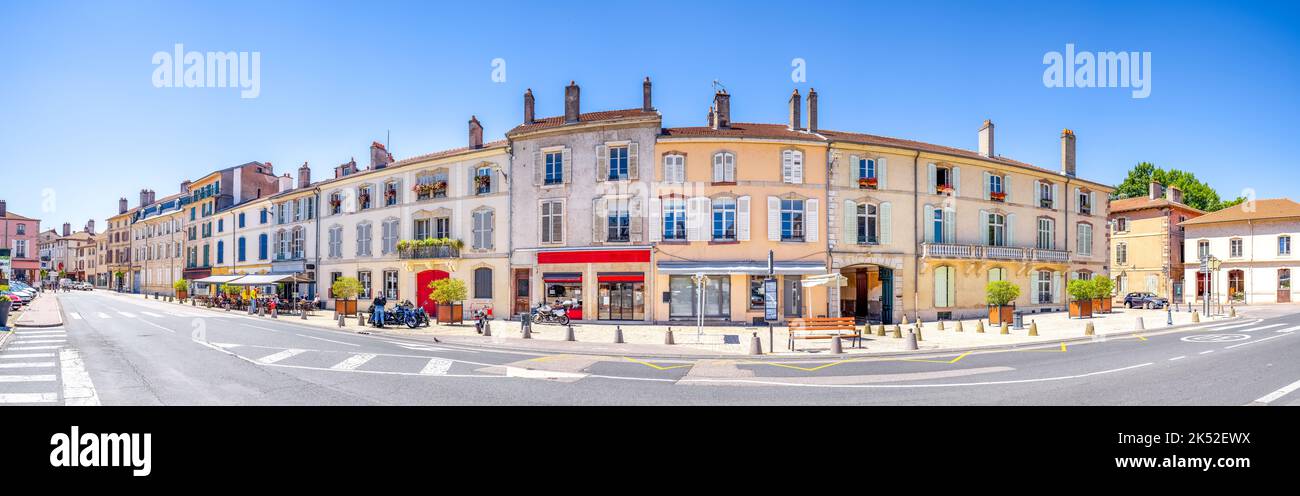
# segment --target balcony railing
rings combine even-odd
[[[449,258],[460,258],[460,249],[453,246],[419,246],[413,247],[398,248],[399,259],[426,259]]]
[[[1044,262],[1068,262],[1070,258],[1068,251],[999,246],[958,244],[928,243],[922,243],[923,257],[942,259],[981,259],[1004,260],[1028,260]]]

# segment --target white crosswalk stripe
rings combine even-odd
[[[30,335],[57,334],[66,334],[66,331],[60,330],[45,330],[39,331],[26,330],[18,332],[18,334],[23,336]]]
[[[355,354],[344,360],[332,366],[331,369],[338,370],[354,370],[377,356],[375,354],[365,353],[360,354]]]
[[[79,313],[75,312],[69,312],[69,315],[75,320],[81,320],[83,319],[81,315]]]
[[[52,350],[61,348],[63,346],[43,345],[38,346],[15,346],[7,348],[8,351],[24,351],[47,350]]]
[[[16,344],[47,344],[62,343],[66,343],[66,339],[24,339],[20,337],[15,340]]]
[[[38,358],[53,358],[55,353],[27,353],[25,354],[0,354],[0,359],[15,359]]]
[[[108,313],[101,312],[97,312],[97,317],[101,319],[109,319],[112,317],[107,314]]]
[[[0,375],[0,383],[36,382],[52,382],[56,380],[56,375]]]
[[[162,315],[151,312],[143,311],[145,312],[140,312],[143,314],[152,317],[158,318],[162,318],[163,316]]]
[[[116,313],[123,316],[124,317],[131,318],[135,318],[135,315],[128,312],[118,311],[116,311]]]
[[[1289,333],[1298,330],[1300,330],[1300,326],[1294,326],[1285,329],[1281,329],[1276,331],[1276,332],[1281,333]]]
[[[301,349],[287,349],[280,352],[275,353],[259,359],[258,362],[265,364],[273,364],[300,354],[306,351]]]
[[[58,401],[58,393],[9,393],[7,394],[0,394],[0,404],[31,403],[54,403]]]
[[[431,358],[419,373],[423,375],[446,375],[452,364],[453,361],[441,358]]]
[[[23,368],[51,368],[55,366],[55,362],[5,362],[0,364],[0,369]]]

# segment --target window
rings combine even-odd
[[[749,310],[761,310],[765,308],[765,298],[764,283],[767,276],[757,275],[751,275],[749,278],[749,291],[750,289],[749,306]]]
[[[384,184],[384,206],[392,206],[397,205],[400,192],[399,185],[396,181],[389,181]]]
[[[18,224],[17,226],[17,230],[16,234],[18,235],[22,235],[26,234],[26,225],[24,224]]]
[[[1041,270],[1037,272],[1036,286],[1037,298],[1037,303],[1042,304],[1048,304],[1052,303],[1054,299],[1053,294],[1053,275],[1051,271]]]
[[[700,299],[701,295],[692,277],[688,275],[672,275],[669,281],[670,302],[669,307],[669,315],[670,319],[689,318],[695,318],[699,313],[701,305],[705,318],[715,318],[726,319],[730,318],[730,286],[731,278],[727,275],[708,275],[704,284],[702,305]]]
[[[268,211],[265,209],[263,209],[259,211],[259,216],[260,224],[266,224],[268,221]]]
[[[876,161],[873,159],[863,158],[858,160],[858,177],[862,179],[873,179],[877,178]]]
[[[989,191],[993,198],[997,198],[997,195],[1003,193],[1003,177],[996,174],[988,174],[988,185]]]
[[[667,199],[663,201],[663,218],[664,222],[663,235],[663,239],[667,241],[683,241],[687,239],[686,230],[687,217],[686,214],[686,204],[684,200],[678,199]]]
[[[1148,274],[1146,277],[1146,291],[1152,293],[1156,293],[1159,289],[1159,280],[1157,275],[1153,274]]]
[[[879,241],[878,232],[879,234],[878,211],[876,204],[857,204],[855,215],[857,236],[855,240],[857,244],[877,244]]]
[[[1198,243],[1198,260],[1205,260],[1209,258],[1210,253],[1209,246],[1209,242],[1206,240],[1199,240]]]
[[[284,229],[275,233],[276,251],[276,260],[285,260],[289,258],[290,251],[291,249],[290,238]]]
[[[283,225],[289,223],[291,220],[291,207],[289,201],[284,203],[281,203],[275,206],[277,214],[277,224]]]
[[[305,259],[305,238],[304,240],[305,232],[304,227],[298,226],[292,230],[290,249],[293,259]]]
[[[397,252],[397,244],[400,236],[399,223],[399,219],[388,219],[383,222],[382,227],[381,254],[386,255]]]
[[[1054,242],[1054,223],[1052,219],[1044,218],[1038,218],[1038,234],[1036,248],[1043,250],[1051,250],[1055,249]]]
[[[943,209],[934,209],[930,223],[931,224],[932,238],[935,243],[946,243],[950,241],[946,239],[945,232],[946,232],[944,219],[945,215]]]
[[[332,226],[329,231],[329,258],[342,258],[342,253],[341,248],[343,235],[341,226]]]
[[[446,238],[450,238],[451,235],[450,230],[450,225],[451,219],[448,217],[438,217],[433,219],[433,237],[439,239]]]
[[[1278,236],[1278,240],[1277,249],[1278,255],[1291,255],[1291,237],[1286,235]]]
[[[1076,238],[1078,245],[1076,250],[1080,255],[1089,256],[1092,254],[1092,228],[1091,224],[1081,223],[1078,225]]]
[[[246,262],[246,240],[244,237],[240,237],[237,242],[237,261],[242,262]]]
[[[953,170],[946,167],[935,167],[934,184],[934,190],[936,194],[942,194],[954,191]]]
[[[1120,217],[1115,219],[1115,232],[1123,232],[1128,231],[1128,219],[1124,217]]]
[[[1127,248],[1126,243],[1116,243],[1116,250],[1115,257],[1117,265],[1122,265],[1127,263]]]
[[[935,283],[934,292],[934,306],[938,308],[946,308],[955,306],[955,280],[956,272],[954,268],[950,266],[941,266],[935,269],[934,278]]]
[[[363,299],[371,299],[372,289],[372,275],[370,271],[359,271],[357,274],[357,278],[360,283],[361,289],[358,295],[358,298]]]
[[[988,270],[988,282],[1003,281],[1007,281],[1007,269],[1000,267],[994,267]]]
[[[685,158],[683,155],[672,154],[663,156],[663,182],[668,183],[684,183],[685,172],[684,165]]]
[[[399,297],[399,286],[398,271],[394,270],[387,270],[383,271],[384,297],[390,300],[397,300]]]
[[[476,268],[473,272],[474,290],[473,297],[479,299],[489,299],[493,297],[492,278],[492,269],[483,267],[484,268]]]
[[[442,198],[446,197],[447,191],[447,172],[441,168],[430,173],[421,173],[417,175],[414,191],[417,193],[416,197],[417,201],[421,201],[436,198]]]
[[[27,244],[28,240],[16,240],[15,247],[15,258],[27,258]],[[22,227],[21,223],[18,227]]]
[[[735,183],[735,157],[733,153],[727,152],[718,152],[713,157],[713,166],[712,177],[714,183]]]
[[[629,178],[628,159],[628,146],[618,146],[616,147],[609,147],[607,152],[608,156],[608,180],[625,180]]]
[[[202,262],[202,266],[206,267],[210,266],[210,246],[205,244],[202,248],[203,253]]]
[[[330,194],[329,198],[330,206],[330,211],[331,215],[339,215],[342,211],[342,197],[341,193],[336,192]]]
[[[1091,211],[1091,192],[1080,190],[1078,194],[1078,213],[1086,215],[1090,215]]]
[[[487,166],[475,169],[474,178],[474,186],[475,194],[478,195],[487,194],[492,192],[492,168]]]
[[[1054,202],[1053,185],[1046,182],[1038,182],[1038,191],[1040,207],[1045,208],[1054,208]]]
[[[727,198],[723,198],[712,202],[712,216],[713,232],[712,239],[715,241],[736,241],[736,223],[737,205],[735,199]]]
[[[1006,217],[1001,214],[991,213],[987,215],[988,221],[988,228],[986,241],[989,246],[1006,246]]]
[[[782,199],[780,203],[781,235],[781,241],[803,241],[804,237],[804,200],[788,200]]]
[[[607,232],[606,241],[613,242],[626,242],[630,240],[630,215],[627,200],[610,200],[607,210]]]
[[[370,209],[373,205],[373,187],[369,185],[364,185],[359,187],[357,192],[358,196],[358,209],[363,210]]]
[[[357,226],[357,256],[371,256],[372,252],[372,225],[368,223],[362,223]]]
[[[786,150],[782,152],[782,179],[784,183],[799,184],[803,184],[803,152],[796,150]]]
[[[268,259],[268,248],[269,250],[268,242],[268,238],[267,234],[260,234],[258,238],[258,255],[258,260],[264,260]]]
[[[562,243],[564,239],[563,234],[563,203],[558,201],[549,201],[541,203],[541,243]]]
[[[216,249],[216,256],[217,264],[221,264],[224,263],[224,241],[218,241]],[[150,256],[152,259],[153,251],[153,247],[150,247]],[[161,253],[158,254],[161,255]]]
[[[1235,258],[1242,257],[1243,249],[1243,245],[1242,240],[1238,238],[1239,239],[1230,239],[1230,252],[1229,256]]]
[[[475,249],[490,250],[494,248],[494,211],[490,210],[481,210],[473,213],[473,241],[472,245]]]
[[[544,185],[550,185],[560,184],[564,182],[564,155],[562,151],[555,151],[553,152],[547,152],[545,156]]]

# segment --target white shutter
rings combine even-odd
[[[639,142],[631,142],[628,146],[628,172],[630,180],[639,180]]]
[[[1059,184],[1053,184],[1051,189],[1052,193],[1052,208],[1055,209],[1060,208],[1060,205],[1063,205],[1059,193]]]
[[[817,242],[819,239],[819,201],[815,199],[805,201],[805,242]]]
[[[849,166],[850,170],[849,177],[853,179],[855,185],[857,180],[862,178],[861,174],[860,163],[861,158],[857,155],[849,155]]]
[[[496,233],[495,224],[495,211],[490,211],[486,213],[486,218],[484,227],[486,244],[485,248],[491,250],[495,248],[495,237]],[[394,234],[396,236],[398,231],[395,225]]]
[[[933,194],[935,190],[937,178],[937,166],[933,163],[929,163],[927,166],[928,176],[927,189],[926,193]]]
[[[632,243],[644,243],[645,223],[647,217],[644,206],[644,200],[638,196],[628,200],[629,224],[629,238]]]
[[[716,153],[713,157],[712,178],[712,182],[722,182],[725,176],[724,165],[725,158],[723,153]]]
[[[605,198],[596,198],[593,202],[592,218],[593,234],[593,243],[602,243],[608,240],[606,232],[607,227],[608,203]]]
[[[567,184],[571,183],[573,179],[573,167],[571,150],[567,147],[562,150],[562,168],[563,182]]]
[[[1031,196],[1034,202],[1033,206],[1038,207],[1042,204],[1041,181],[1036,180],[1032,182],[1033,192]]]
[[[737,216],[736,220],[737,226],[737,239],[740,241],[750,241],[750,210],[751,196],[742,196],[737,199]]]
[[[604,144],[595,146],[596,162],[596,181],[599,182],[605,181],[608,177],[609,173],[608,154],[608,148]]]
[[[685,156],[680,156],[675,160],[676,164],[675,166],[676,182],[679,183],[685,183]]]
[[[857,204],[852,200],[845,200],[842,214],[840,216],[843,225],[842,236],[839,244],[845,246],[856,244],[857,236],[857,223],[856,208]]]
[[[706,197],[697,198],[701,221],[697,227],[699,231],[697,238],[701,241],[707,241],[711,240],[712,228],[712,222],[711,199]]]
[[[877,189],[883,190],[887,188],[887,179],[888,175],[887,170],[888,170],[886,157],[881,157],[877,159],[877,183],[878,181]]]
[[[500,172],[497,167],[494,166],[490,168],[490,186],[489,193],[496,193],[501,191],[501,176]]]
[[[1006,214],[1005,229],[1005,242],[1006,246],[1015,246],[1014,241],[1014,231],[1016,214],[1012,213]]]
[[[781,237],[780,206],[780,199],[777,197],[768,197],[767,233],[769,241],[780,241]]]
[[[1069,201],[1074,204],[1074,209],[1078,214],[1081,208],[1077,205],[1080,189],[1076,187],[1077,188],[1073,188],[1073,193]],[[1069,205],[1069,203],[1066,204]]]
[[[787,150],[782,152],[782,179],[784,183],[793,183],[792,174],[793,167],[792,166],[792,156],[791,152]]]
[[[985,170],[982,174],[982,200],[990,200],[991,188],[990,186],[991,174]]]
[[[1060,271],[1052,271],[1052,300],[1054,304],[1060,304],[1062,301],[1062,276]]]
[[[879,241],[881,245],[888,245],[892,244],[892,205],[888,202],[883,202],[879,204],[878,219]]]
[[[957,242],[955,234],[955,210],[951,209],[943,209],[943,225],[945,241],[947,243],[955,243]]]
[[[700,208],[699,198],[688,198],[686,201],[686,212],[687,216],[686,229],[687,241],[703,241],[701,225],[703,224],[703,213]]]
[[[544,180],[544,174],[546,166],[545,161],[545,157],[542,151],[540,149],[535,153],[534,172],[534,185],[539,186],[543,184]]]
[[[924,238],[926,242],[931,243],[937,242],[934,238],[933,220],[934,216],[934,207],[928,204],[923,207],[923,219],[921,223],[924,234]]]
[[[961,183],[960,168],[955,166],[951,168],[952,172],[952,178],[954,193],[955,198],[961,196]]]
[[[723,180],[726,182],[736,182],[735,173],[735,156],[731,154],[724,155],[724,175]]]
[[[1012,192],[1011,175],[1003,175],[1003,191],[1005,195],[1005,202],[1009,204],[1011,203],[1013,199]]]
[[[988,235],[990,223],[990,213],[985,210],[980,210],[979,213],[980,219],[979,230],[977,238],[979,241],[975,244],[983,245],[987,245],[991,243]]]
[[[1096,213],[1101,211],[1100,210],[1095,200],[1095,192],[1089,192],[1089,199],[1088,203],[1092,213]]]
[[[648,242],[659,242],[662,238],[663,221],[662,218],[662,201],[658,198],[651,198],[648,202],[648,208],[646,217],[648,224]]]

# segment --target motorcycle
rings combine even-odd
[[[384,324],[405,325],[412,329],[422,325],[426,326],[429,325],[427,314],[420,308],[416,307],[407,300],[399,304],[384,310]],[[378,325],[378,321],[375,314],[375,309],[372,304],[370,323],[378,327],[383,327]]]
[[[543,302],[533,309],[531,316],[531,322],[541,324],[557,324],[562,326],[566,326],[570,323],[570,319],[568,315],[568,309],[574,305],[573,300],[566,300],[556,306],[552,306]]]

